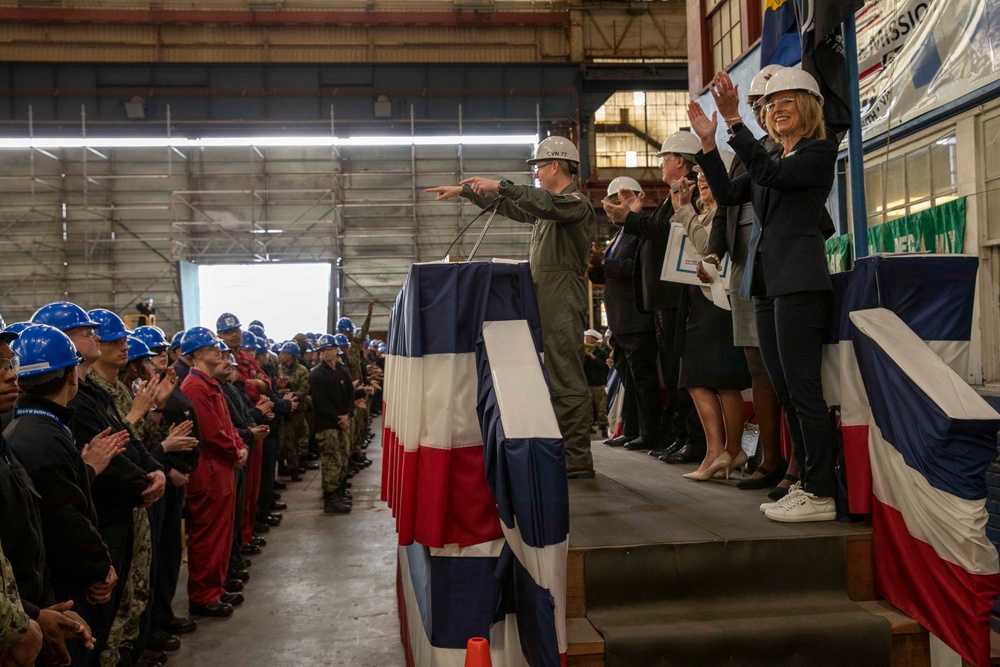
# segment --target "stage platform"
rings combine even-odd
[[[697,465],[667,465],[643,453],[611,448],[594,439],[595,480],[570,480],[570,530],[567,580],[568,666],[740,664],[843,664],[930,665],[928,633],[920,625],[878,597],[875,588],[870,524],[833,522],[784,524],[767,520],[757,507],[767,500],[767,491],[742,491],[735,488],[739,478],[698,483],[681,477]],[[808,656],[809,647],[840,647],[844,641],[855,644],[853,657],[871,655],[873,659],[856,662],[839,649],[827,661]]]

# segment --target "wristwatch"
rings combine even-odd
[[[504,179],[499,181],[498,188],[498,193],[501,195],[506,195],[508,188],[512,187],[514,184],[510,179]]]
[[[728,133],[730,137],[734,137],[744,128],[744,124],[742,121],[734,124],[728,128]]]

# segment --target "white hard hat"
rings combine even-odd
[[[727,172],[730,170],[733,163],[736,158],[735,153],[728,151],[723,150],[719,150],[720,156],[725,165]],[[700,165],[694,167],[694,171],[701,173],[702,169]]]
[[[660,151],[658,155],[663,155],[669,153],[688,156],[692,156],[702,150],[701,140],[692,132],[684,130],[675,132],[667,137],[662,144]]]
[[[766,84],[765,97],[769,98],[776,93],[788,91],[803,91],[811,93],[817,98],[821,107],[824,101],[816,81],[812,75],[798,68],[786,67],[773,74]]]
[[[580,163],[579,153],[576,147],[569,139],[558,136],[553,136],[545,139],[539,143],[532,158],[526,161],[529,165],[539,162],[557,160],[564,160],[577,163]]]
[[[782,65],[773,64],[765,67],[753,77],[747,96],[761,96],[765,94],[767,81],[777,72],[784,68]]]
[[[584,334],[585,338],[589,336],[596,338],[599,343],[604,339],[601,333],[593,329],[587,329]]]
[[[613,179],[609,184],[607,191],[608,196],[616,195],[621,189],[627,189],[637,194],[643,193],[641,185],[633,178],[626,176],[620,176]]]

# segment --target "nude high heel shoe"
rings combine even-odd
[[[745,452],[742,449],[734,460],[733,458],[727,470],[727,479],[730,474],[737,468],[746,464],[748,458]]]
[[[728,479],[730,467],[732,463],[732,459],[728,452],[725,452],[717,458],[713,462],[707,469],[702,472],[695,471],[690,473],[684,474],[683,477],[689,479],[697,481],[707,481],[713,478],[718,471],[725,471],[725,478]]]

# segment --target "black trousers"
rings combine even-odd
[[[153,587],[159,572],[159,544],[164,522],[166,488],[163,497],[146,510],[150,526],[151,543],[150,568],[148,579],[149,589],[149,598],[140,618],[139,635],[133,647],[133,659],[137,661],[144,650],[148,647],[151,633],[156,628],[152,624],[152,620],[157,612],[155,608],[156,602],[153,592]],[[171,486],[168,480],[167,486]]]
[[[113,621],[117,613],[131,564],[134,538],[134,522],[130,511],[115,520],[102,523],[99,515],[99,531],[108,549],[111,560],[119,579],[109,602],[90,607],[89,620],[96,643],[95,649],[89,652],[83,665],[99,666],[100,662],[99,657],[106,644]],[[78,664],[74,656],[73,666]]]
[[[231,550],[230,563],[230,567],[242,560],[241,543],[241,534],[246,482],[246,468],[235,469],[236,488],[234,530]]]
[[[832,424],[823,394],[821,375],[823,338],[831,303],[831,291],[809,291],[770,298],[754,296],[754,305],[761,355],[782,407],[796,457],[802,469],[801,479],[804,490],[821,497],[835,497],[837,488],[835,474],[836,442]]]
[[[622,407],[622,435],[631,438],[639,437],[639,426],[638,407],[636,393],[628,383],[627,354],[620,344],[615,347],[614,362],[614,367],[618,374],[621,384],[620,391],[624,391]]]
[[[625,361],[623,378],[629,393],[633,395],[637,411],[639,435],[651,446],[655,446],[660,436],[659,403],[659,380],[656,367],[657,351],[657,339],[653,331],[635,333],[615,334],[619,350],[624,353]]]
[[[684,327],[683,321],[678,321],[682,316],[686,319],[686,313],[680,313],[677,308],[658,310],[654,319],[659,365],[667,400],[663,413],[664,433],[666,440],[678,439],[691,441],[695,443],[704,443],[704,433],[692,400],[685,390],[678,389],[681,360],[681,354],[677,339],[677,330]]]
[[[271,424],[270,434],[258,445],[263,446],[261,472],[261,480],[256,511],[256,518],[258,522],[263,522],[271,510],[274,499],[274,485],[279,445],[279,439],[278,430],[280,419],[275,419]]]
[[[151,575],[151,587],[150,602],[153,610],[151,620],[153,630],[161,629],[175,618],[172,608],[172,604],[176,591],[182,559],[182,545],[181,522],[184,498],[184,487],[176,487],[168,481],[164,496],[156,505],[162,505],[162,523],[159,535],[158,547],[155,552],[157,565],[155,577]]]

